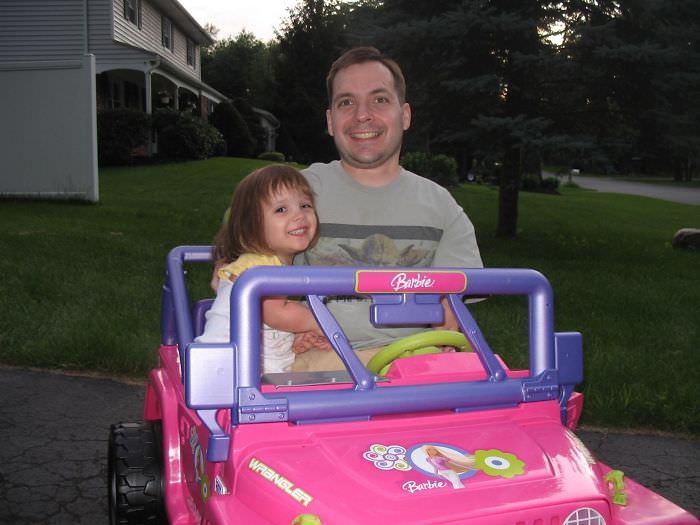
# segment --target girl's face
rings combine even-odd
[[[264,221],[264,233],[266,243],[284,264],[292,264],[293,256],[307,249],[316,232],[317,226],[317,221],[312,202],[308,197],[298,190],[281,188],[278,192],[274,193],[262,205]]]

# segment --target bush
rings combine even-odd
[[[251,136],[248,126],[240,113],[230,101],[225,101],[216,106],[211,116],[211,122],[218,130],[222,135],[226,143],[226,155],[238,157],[250,157],[254,151],[255,141]]]
[[[554,192],[558,189],[560,184],[560,180],[556,177],[545,177],[541,182],[540,186],[543,190],[548,191]]]
[[[523,176],[521,179],[521,189],[524,191],[536,191],[538,187],[539,183],[536,177],[530,176]]]
[[[134,148],[147,145],[150,129],[151,119],[149,115],[137,110],[122,108],[99,111],[97,115],[97,132],[99,161],[101,165],[121,165],[130,163],[133,157]]]
[[[457,163],[454,158],[442,154],[432,155],[422,152],[407,152],[402,157],[401,162],[403,167],[410,171],[430,179],[443,186],[447,187],[456,185],[458,181]]]
[[[225,142],[223,137],[217,129],[199,118],[187,113],[180,113],[171,110],[157,111],[154,120],[154,126],[158,133],[158,152],[160,157],[171,160],[197,160],[223,154],[225,150]]]
[[[546,177],[540,180],[533,176],[527,175],[522,177],[521,182],[521,187],[522,191],[542,192],[549,193],[556,193],[560,183],[559,179],[556,177]]]
[[[246,125],[252,142],[251,151],[251,156],[262,153],[265,147],[267,134],[260,121],[260,116],[254,110],[252,106],[246,99],[240,98],[234,98],[232,102],[235,108],[242,118]]]
[[[285,157],[283,153],[275,151],[270,151],[268,152],[264,152],[258,155],[257,159],[263,160],[267,160],[277,162],[285,162]]]

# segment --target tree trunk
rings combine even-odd
[[[505,151],[504,162],[499,182],[499,213],[497,231],[497,237],[514,238],[517,233],[518,211],[518,201],[521,170],[519,150],[512,147],[512,144],[507,144]]]

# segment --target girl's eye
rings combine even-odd
[[[308,203],[302,203],[301,207],[304,208],[309,209],[313,208],[312,204]]]
[[[286,207],[279,207],[274,210],[274,213],[284,213],[286,211]]]

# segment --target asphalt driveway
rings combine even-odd
[[[145,390],[144,384],[130,384],[102,378],[83,377],[20,369],[0,367],[0,496],[0,524],[17,525],[31,524],[52,525],[107,525],[106,452],[109,426],[114,422],[140,420]],[[578,431],[578,435],[599,459],[696,514],[700,514],[700,442],[666,436],[624,434],[591,429]]]
[[[611,178],[580,176],[572,176],[572,181],[580,187],[608,193],[617,193],[630,194],[654,198],[685,204],[700,205],[700,188],[679,187],[652,183],[632,182]],[[561,181],[567,181],[569,176],[563,175]]]

